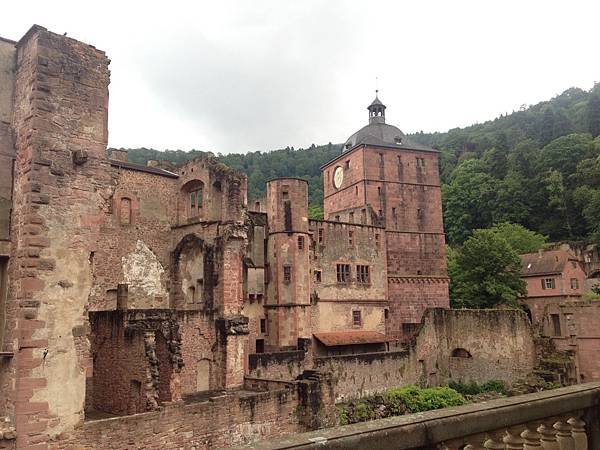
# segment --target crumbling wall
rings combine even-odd
[[[474,381],[480,383],[493,379],[503,380],[509,384],[531,373],[535,364],[535,349],[532,329],[524,312],[517,310],[460,310],[428,309],[424,316],[421,329],[411,343],[411,365],[425,383],[432,385],[446,384],[450,379],[465,382]]]
[[[112,187],[108,160],[105,155],[107,138],[108,60],[103,52],[67,37],[53,34],[36,25],[17,43],[17,65],[12,123],[15,138],[16,154],[12,230],[13,250],[9,266],[10,300],[18,309],[14,324],[20,338],[14,344],[16,369],[15,392],[18,436],[17,446],[43,445],[46,440],[70,429],[81,421],[83,414],[86,370],[90,368],[89,345],[86,336],[87,325],[86,307],[92,284],[90,259],[97,246],[102,212],[107,209]]]
[[[134,441],[136,448],[179,448],[214,449],[254,442],[258,440],[307,430],[299,422],[297,412],[299,400],[295,389],[282,389],[275,391],[220,394],[198,402],[170,405],[159,411],[123,417],[86,422],[69,434],[65,434],[55,443],[58,450],[72,449],[74,445],[84,448],[104,449],[129,448]]]
[[[319,357],[314,357],[314,369],[331,374],[335,395],[335,401],[340,401],[370,395],[394,387],[415,383],[419,381],[415,368],[410,366],[412,362],[407,351],[369,353],[350,355]]]
[[[110,172],[114,185],[114,189],[100,224],[101,232],[98,236],[98,245],[94,253],[92,261],[93,288],[90,294],[90,310],[95,311],[117,309],[117,291],[120,285],[124,286],[127,293],[126,308],[165,308],[169,307],[168,276],[172,242],[167,238],[175,213],[172,199],[176,194],[176,176],[170,177],[112,166]]]

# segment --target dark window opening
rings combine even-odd
[[[380,236],[377,232],[375,235],[375,239],[376,247],[379,248],[380,246]]]
[[[357,265],[356,268],[357,282],[363,284],[370,284],[370,269],[368,265]]]
[[[360,327],[362,326],[362,322],[361,311],[354,310],[356,311],[352,311],[353,328],[354,327]]]
[[[453,350],[451,355],[452,357],[463,358],[472,358],[472,355],[466,349],[462,348],[457,348]]]
[[[340,283],[349,283],[351,278],[350,271],[350,265],[348,264],[337,264],[336,266],[337,282]]]
[[[348,234],[348,243],[351,247],[354,243],[353,234],[353,231],[349,231]]]
[[[256,342],[256,353],[264,353],[264,339],[257,339]]]
[[[323,244],[324,240],[324,230],[323,228],[319,228],[318,231],[318,242],[319,244]]]
[[[299,236],[297,240],[299,250],[303,250],[304,248],[304,236]]]
[[[321,270],[315,270],[314,273],[314,281],[317,283],[321,283],[322,281],[322,274]]]
[[[260,332],[263,334],[267,334],[267,323],[266,319],[262,318],[261,320],[260,318]]]
[[[346,160],[345,163],[345,169],[350,169],[350,160]]]
[[[290,283],[291,281],[291,266],[287,265],[283,267],[283,282],[286,283]]]
[[[552,327],[553,335],[556,336],[561,336],[561,332],[560,317],[558,314],[551,314]]]
[[[572,278],[570,279],[571,289],[575,290],[579,288],[578,278]]]

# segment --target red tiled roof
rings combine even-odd
[[[577,261],[577,258],[572,254],[565,250],[551,250],[553,251],[548,251],[525,254],[521,255],[521,262],[522,268],[521,272],[522,276],[531,276],[547,274],[557,274],[562,273],[568,261]]]
[[[332,332],[314,333],[313,336],[323,344],[326,346],[353,345],[365,344],[384,343],[388,341],[387,337],[381,333],[373,331],[341,331],[339,332]]]

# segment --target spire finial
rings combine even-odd
[[[376,95],[376,99],[378,96],[378,78],[376,75],[376,91],[375,89]]]

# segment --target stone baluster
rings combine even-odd
[[[488,434],[488,438],[483,445],[485,449],[492,450],[505,450],[505,445],[502,440],[503,438],[504,432],[496,431],[498,432],[493,432]]]
[[[484,442],[486,438],[486,434],[479,434],[477,435],[470,436],[465,439],[465,441],[469,443],[467,445],[463,447],[463,450],[486,450],[482,443]]]
[[[524,439],[524,443],[523,450],[541,450],[542,446],[541,441],[541,434],[537,432],[537,424],[527,424],[525,430],[521,433],[521,437]]]
[[[588,442],[587,435],[585,429],[586,422],[577,417],[571,417],[567,422],[571,425],[572,429],[572,435],[575,445],[575,450],[588,450]]]
[[[503,441],[506,445],[506,450],[524,450],[524,439],[522,438],[520,433],[523,428],[522,426],[517,428],[515,427],[507,429],[506,434],[503,438]]]
[[[544,450],[560,450],[560,448],[556,438],[557,431],[553,428],[553,421],[549,421],[541,424],[537,430],[541,435],[541,448]]]
[[[554,429],[557,430],[556,438],[559,445],[560,450],[575,450],[575,443],[571,433],[571,426],[566,420],[562,420],[562,419],[554,424]]]

